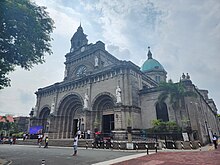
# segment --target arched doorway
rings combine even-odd
[[[83,101],[81,97],[77,94],[71,94],[67,96],[61,101],[61,102],[58,108],[57,119],[58,134],[58,138],[72,138],[76,133],[78,129],[80,129],[81,124],[81,120],[83,113]]]
[[[100,95],[96,98],[94,104],[93,103],[93,108],[94,116],[93,114],[94,120],[93,125],[94,129],[97,129],[94,131],[100,131],[108,136],[115,127],[114,118],[114,103],[113,98],[109,93],[105,93]]]
[[[43,133],[50,131],[49,130],[49,121],[50,109],[48,107],[44,107],[41,111],[39,115],[39,118],[41,122],[41,124],[43,128],[43,131],[42,129]]]
[[[159,103],[157,103],[156,106],[156,113],[157,119],[159,119],[165,122],[169,121],[168,110],[167,109],[167,105],[164,103],[163,102],[160,106]]]

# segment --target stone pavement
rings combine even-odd
[[[134,155],[118,158],[117,160],[113,160],[104,162],[97,163],[97,165],[111,165],[109,164],[116,165],[220,165],[220,145],[216,150],[211,146],[207,145],[209,146],[202,147],[200,152],[200,149],[196,150],[167,150],[169,149],[163,150],[158,150],[158,153],[152,154],[148,155],[145,153],[134,154]],[[6,165],[10,164],[10,162],[6,160],[0,159],[0,165]]]
[[[126,160],[122,162],[118,163],[114,163],[114,165],[220,165],[220,145],[216,150],[211,146],[205,146],[207,147],[203,147],[200,152],[200,150],[195,150],[191,151],[191,150],[186,151],[168,150],[164,152],[164,151],[159,152],[155,154],[147,155],[129,160]]]

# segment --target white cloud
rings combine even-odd
[[[174,81],[178,81],[183,72],[188,72],[196,86],[203,89],[208,89],[211,97],[215,100],[218,107],[219,107],[220,88],[218,84],[220,81],[220,69],[219,65],[220,61],[219,55],[220,49],[220,15],[218,14],[220,10],[220,3],[216,0],[196,0],[192,1],[170,0],[139,0],[135,1],[131,0],[106,0],[98,1],[46,0],[36,0],[36,4],[47,6],[51,17],[55,20],[55,24],[56,28],[53,35],[54,41],[52,42],[54,55],[46,57],[47,62],[34,68],[31,72],[18,70],[12,74],[12,87],[0,91],[0,99],[1,111],[11,110],[28,114],[31,108],[35,105],[36,100],[34,93],[37,89],[54,83],[63,79],[65,55],[69,50],[70,46],[70,39],[81,21],[84,31],[88,36],[89,41],[94,43],[98,40],[102,40],[106,44],[106,48],[119,59],[132,61],[140,67],[146,59],[147,47],[151,45],[151,50],[154,58],[158,60],[164,67],[168,73],[168,78],[172,78]],[[24,104],[21,99],[21,96],[30,96],[31,100]],[[15,104],[9,104],[11,100]],[[26,77],[21,79],[19,77]]]

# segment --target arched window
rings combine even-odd
[[[156,106],[156,111],[157,119],[160,119],[165,122],[169,121],[168,110],[167,109],[167,105],[164,103],[161,104],[163,105],[159,106],[159,103],[157,103]]]

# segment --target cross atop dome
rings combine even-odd
[[[148,59],[152,59],[152,54],[150,50],[150,46],[148,46],[148,52],[147,56],[148,54]]]

